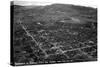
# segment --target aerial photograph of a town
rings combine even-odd
[[[31,2],[19,1],[11,1],[11,42],[11,65],[15,66],[20,65],[35,65],[46,64],[65,63],[82,62],[97,61],[97,20],[97,8],[91,7],[82,6],[78,5],[61,3],[54,3],[46,5],[36,5],[34,4],[30,5],[25,5],[25,3],[29,3]],[[31,3],[33,3],[32,1]],[[42,4],[44,4],[43,2]]]

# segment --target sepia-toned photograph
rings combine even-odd
[[[97,7],[93,6],[76,4],[64,2],[62,1],[57,2],[57,0],[54,2],[44,1],[46,2],[40,1],[20,1],[15,0],[10,2],[11,21],[10,25],[11,23],[11,51],[10,64],[13,66],[33,65],[52,64],[66,63],[83,62],[97,61],[98,57],[97,59],[97,24],[98,26],[97,19]]]

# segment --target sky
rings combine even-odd
[[[14,2],[14,4],[22,5],[26,6],[29,5],[44,5],[42,6],[47,5],[55,3],[59,3],[68,4],[73,4],[77,5],[86,6],[97,8],[97,0],[13,0]]]

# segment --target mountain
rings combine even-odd
[[[28,17],[29,18],[30,17],[34,19],[35,20],[30,19],[33,21],[39,21],[52,22],[50,21],[54,22],[59,21],[65,22],[78,23],[83,23],[87,21],[90,22],[88,21],[92,22],[90,21],[96,22],[97,16],[97,9],[89,7],[79,6],[70,5],[66,4],[68,5],[64,4],[51,4],[53,5],[41,6],[24,6],[14,5],[14,9],[15,11],[14,12],[16,16],[23,15],[24,17],[23,16],[24,19]]]

